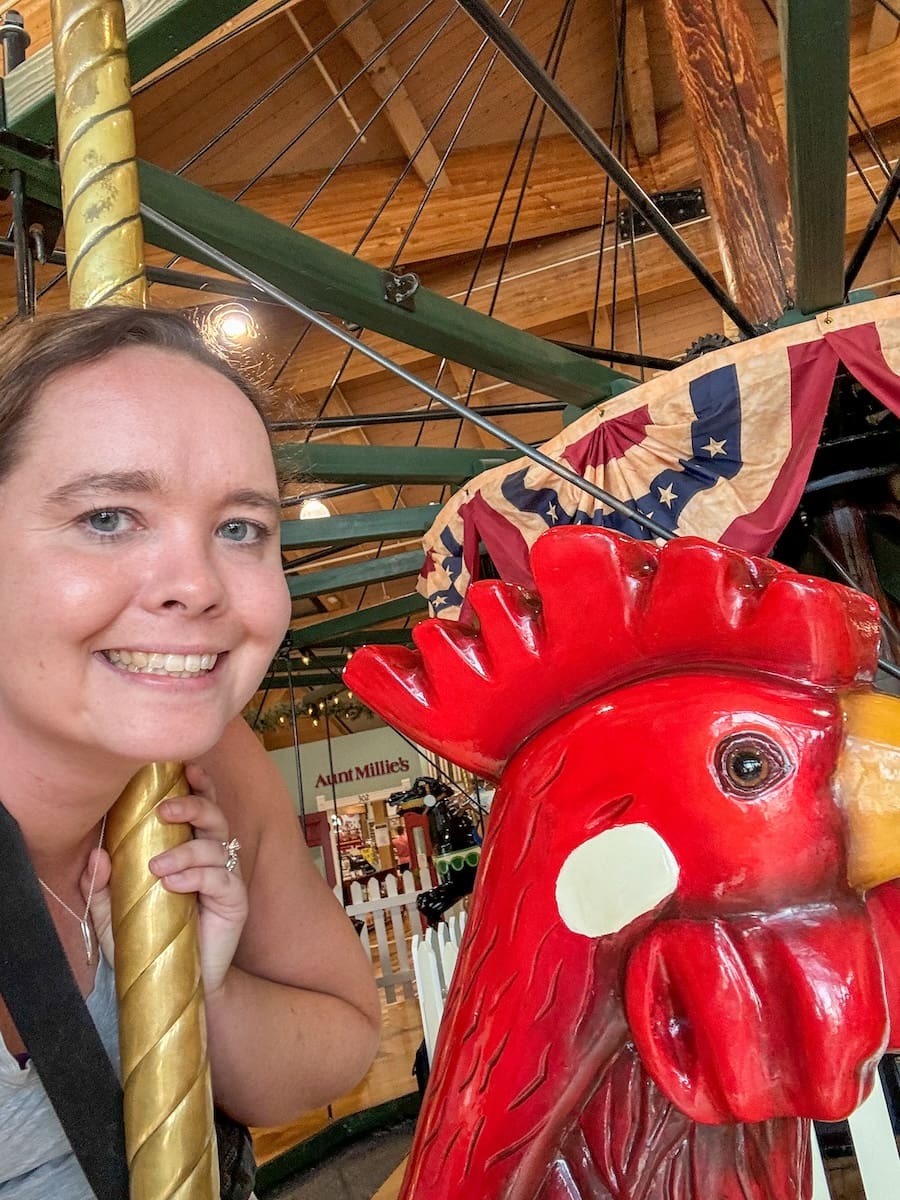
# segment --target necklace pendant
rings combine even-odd
[[[93,946],[91,932],[87,919],[82,919],[80,922],[81,931],[85,947],[87,964],[91,965],[93,957]]]

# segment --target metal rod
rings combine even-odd
[[[5,76],[25,61],[27,47],[30,45],[31,39],[24,27],[24,21],[22,15],[13,9],[5,13],[0,30],[0,42],[2,42],[3,72]]]
[[[888,213],[900,190],[900,159],[880,196],[857,246],[852,255],[846,270],[844,285],[845,296],[849,291],[886,219]]]
[[[12,224],[15,266],[17,305],[17,312],[20,319],[33,316],[35,309],[35,288],[34,265],[26,222],[24,175],[19,169],[12,169],[10,173],[10,189],[12,201]]]
[[[360,483],[358,484],[345,485],[329,489],[325,489],[313,491],[300,495],[282,498],[280,502],[282,507],[288,507],[299,504],[308,499],[327,499],[356,493],[373,489],[383,485],[372,483]]]
[[[631,365],[651,369],[672,370],[683,365],[681,360],[632,353],[609,348],[602,348],[554,339],[548,339],[555,345],[592,359],[601,360],[626,365]]]
[[[288,687],[292,727],[292,743],[296,777],[298,785],[300,821],[304,837],[306,837],[306,824],[305,801],[302,776],[302,769],[295,697],[295,687],[289,653],[285,657],[288,679]]]
[[[143,202],[140,208],[143,216],[174,237],[182,240],[193,252],[254,285],[271,297],[415,388],[428,395],[495,438],[602,503],[626,519],[630,519],[656,537],[667,541],[677,535],[652,519],[581,476],[563,463],[554,460],[488,420],[476,409],[472,409],[422,380],[304,304],[186,229]]]
[[[487,36],[496,44],[507,59],[593,159],[606,171],[634,208],[665,242],[743,333],[749,337],[756,336],[758,331],[676,231],[657,206],[630,175],[624,166],[586,120],[561,92],[553,80],[534,59],[523,44],[488,6],[485,0],[456,0]]]
[[[346,429],[360,427],[459,419],[455,413],[439,409],[424,409],[420,410],[407,410],[395,413],[379,413],[317,419],[313,418],[273,422],[271,426],[273,431]],[[540,401],[532,403],[525,402],[502,405],[475,407],[473,411],[483,411],[494,416],[526,415],[533,413],[547,413],[563,411],[567,406],[563,401]]]
[[[145,266],[145,273],[148,279],[153,282],[191,290],[206,290],[218,295],[252,300],[258,303],[268,303],[267,298],[256,288],[238,281],[225,279],[194,273],[183,272],[163,267]],[[45,254],[44,262],[54,265],[66,266],[66,257],[64,251],[53,251]],[[16,249],[14,241],[3,237],[0,241],[0,256],[11,257],[15,255]]]

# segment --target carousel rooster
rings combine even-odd
[[[499,780],[469,918],[401,1200],[807,1200],[811,1193],[809,1120],[848,1116],[872,1088],[878,1059],[900,1030],[900,903],[891,879],[900,874],[900,824],[894,814],[900,758],[884,730],[900,730],[893,699],[871,693],[878,638],[877,610],[868,597],[710,543],[684,538],[660,550],[603,530],[577,527],[550,532],[535,543],[531,561],[537,594],[497,581],[471,587],[472,626],[431,619],[415,628],[417,651],[369,646],[346,669],[351,688],[408,735],[482,775]]]

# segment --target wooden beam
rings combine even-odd
[[[624,82],[628,118],[635,149],[639,159],[645,159],[659,151],[659,136],[656,117],[656,106],[648,43],[646,17],[644,0],[627,0],[625,11]]]
[[[900,20],[876,0],[872,12],[867,49],[870,52],[880,49],[894,42],[900,30]]]
[[[441,169],[439,157],[427,135],[421,120],[398,73],[385,49],[385,43],[372,17],[365,11],[354,18],[343,32],[343,36],[366,68],[365,74],[376,95],[386,103],[384,114],[420,180],[428,186]],[[337,26],[347,20],[359,9],[356,0],[326,0],[326,6]],[[441,188],[449,187],[449,179],[442,171],[434,186]]]
[[[312,54],[312,62],[336,103],[362,144],[366,143],[366,138],[341,92],[319,54],[314,53],[312,43],[291,8],[287,7],[284,11],[286,18],[299,39],[307,54]]]
[[[848,140],[850,0],[778,0],[782,64],[786,87],[787,139],[796,264],[796,306],[803,312],[814,312],[843,301],[846,212],[845,186]],[[822,46],[828,46],[828,70],[822,70]]]
[[[510,257],[494,311],[499,319],[526,329],[539,328],[589,310],[594,303],[598,238],[596,229],[542,241],[537,247],[517,248]],[[635,254],[642,306],[657,296],[680,293],[691,287],[688,271],[677,262],[658,237],[649,236],[636,241]],[[304,344],[304,352],[285,371],[285,380],[302,391],[326,387],[339,362],[339,350],[323,337],[311,335]],[[847,199],[847,232],[853,246],[869,220],[873,201],[855,172],[846,177]],[[694,252],[713,270],[719,270],[718,244],[711,219],[703,219],[679,230]],[[442,267],[425,277],[429,287],[446,295],[462,297],[466,284],[465,267]],[[365,340],[410,369],[426,359],[420,351],[370,335]],[[500,259],[496,256],[487,260],[482,275],[483,281],[468,300],[474,308],[488,303],[496,281],[492,269]],[[343,374],[345,385],[380,373],[376,365],[354,355]],[[634,298],[631,271],[618,272],[617,303],[624,306]],[[599,304],[607,308],[613,300],[611,272],[606,271],[600,287]],[[884,180],[876,167],[868,170],[869,181],[879,188]],[[897,151],[893,145],[887,152],[893,158]]]
[[[702,181],[707,205],[715,216],[721,260],[729,292],[753,324],[775,321],[793,303],[794,285],[793,246],[788,179],[788,160],[766,76],[757,58],[755,35],[741,0],[665,0],[665,12],[677,71],[698,147]]]
[[[287,582],[291,599],[304,598],[326,593],[330,593],[418,574],[424,562],[424,552],[417,550],[370,559],[366,561],[288,576]]]
[[[252,0],[140,0],[125,4],[129,63],[133,84],[249,6]],[[33,141],[49,144],[53,141],[55,129],[54,81],[52,47],[46,44],[6,77],[4,84],[6,125],[16,133]]]
[[[478,252],[487,237],[491,246],[506,245],[520,198],[516,189],[509,189],[492,228],[491,223],[514,147],[507,143],[455,150],[448,164],[453,184],[441,193],[440,202],[426,205],[404,250],[404,263],[411,264]],[[604,176],[569,136],[561,135],[544,137],[539,144],[515,226],[515,240],[522,243],[596,225],[603,195]],[[304,217],[303,230],[311,236],[351,253],[365,233],[376,206],[373,198],[386,196],[403,164],[396,160],[355,165],[338,173],[329,183],[322,203],[316,203]],[[700,181],[692,125],[680,108],[658,116],[660,152],[634,164],[631,172],[646,191],[655,192],[694,186]],[[897,91],[884,83],[900,76],[900,41],[866,56],[857,37],[851,77],[854,92],[874,129],[897,118]],[[410,174],[402,183],[362,244],[360,256],[376,265],[391,262],[399,243],[399,232],[407,229],[421,201],[421,183]],[[245,202],[257,211],[287,225],[321,181],[321,172],[304,174],[268,175],[247,193]],[[782,126],[784,103],[778,60],[767,64],[766,73]],[[215,188],[224,195],[234,195],[246,180],[233,178]],[[147,145],[147,157],[153,159],[158,147],[152,138]]]

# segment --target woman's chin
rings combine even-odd
[[[133,736],[123,739],[114,750],[117,756],[127,760],[134,770],[147,763],[168,761],[190,762],[208,752],[222,738],[226,721],[213,727],[182,729],[167,736],[157,730],[144,736]]]

